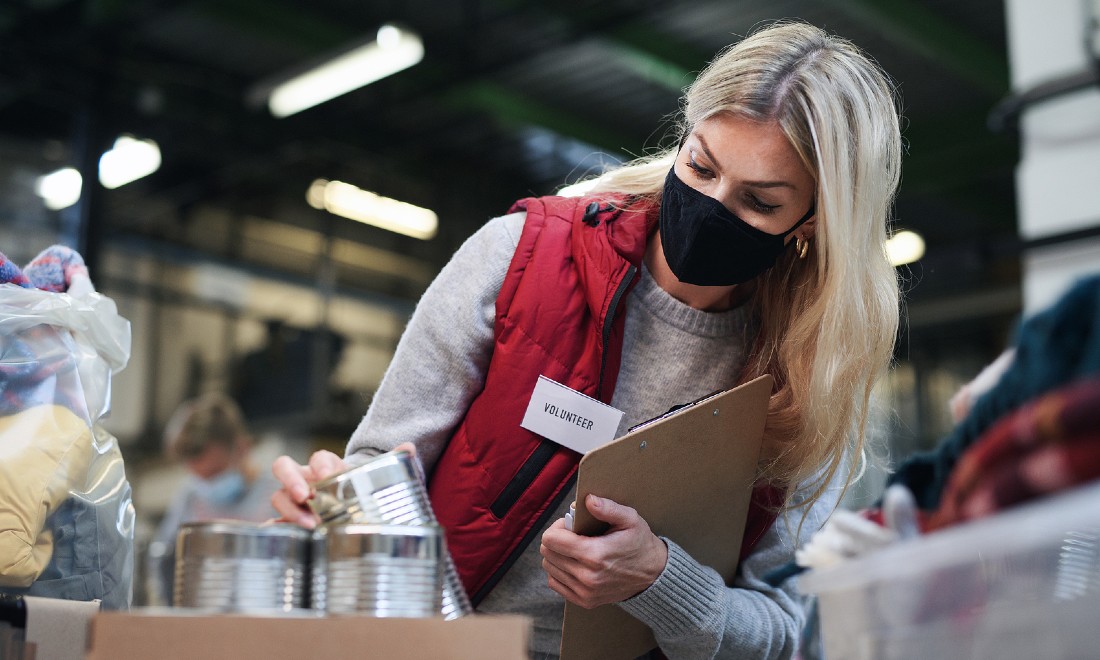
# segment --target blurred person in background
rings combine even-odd
[[[263,522],[275,516],[270,500],[271,491],[280,487],[266,468],[258,467],[251,462],[253,439],[240,409],[233,399],[221,393],[210,393],[181,404],[167,424],[164,438],[165,454],[184,464],[189,474],[183,486],[174,496],[149,548],[147,568],[147,591],[150,605],[170,605],[172,601],[176,536],[183,523],[212,520],[236,520]]]

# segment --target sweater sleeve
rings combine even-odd
[[[800,594],[791,579],[779,587],[769,586],[762,577],[791,561],[794,553],[824,522],[838,502],[839,489],[831,488],[809,508],[807,518],[802,521],[803,508],[795,508],[780,516],[741,565],[731,587],[727,587],[717,572],[697,562],[675,542],[665,538],[669,553],[665,570],[647,590],[619,604],[623,610],[650,626],[662,651],[670,658],[719,658],[758,659],[791,658],[797,649],[800,634],[805,622],[808,598]]]
[[[495,303],[522,230],[525,214],[517,213],[491,220],[464,242],[421,297],[399,342],[374,399],[348,443],[345,454],[348,461],[357,465],[374,452],[391,450],[402,442],[413,442],[427,472],[431,471],[455,429],[482,388],[492,352]]]

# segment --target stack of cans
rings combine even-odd
[[[322,521],[314,533],[291,524],[224,521],[190,523],[182,526],[177,538],[174,606],[229,611],[287,612],[308,608],[320,613],[357,613],[383,617],[442,617],[453,620],[473,611],[445,544],[444,534],[433,513],[416,459],[408,452],[390,452],[316,484],[311,505]]]
[[[402,546],[409,553],[425,552],[428,544],[438,542],[439,551],[436,557],[442,568],[442,581],[438,612],[446,619],[453,619],[472,613],[472,607],[448,552],[441,531],[431,507],[424,482],[415,458],[409,452],[397,451],[381,455],[360,466],[352,468],[315,485],[311,506],[322,522],[317,537],[329,545],[322,549],[315,543],[315,553],[324,553],[325,561],[315,561],[313,569],[313,607],[329,612],[338,611],[332,607],[347,607],[346,600],[335,606],[333,589],[347,578],[350,564],[341,562],[338,574],[333,562],[339,557],[347,558],[354,546],[378,548]],[[357,568],[360,586],[375,578],[367,576],[377,566],[377,557]],[[360,590],[361,611],[378,609],[370,596]],[[394,536],[394,544],[385,539],[369,540],[369,536]]]

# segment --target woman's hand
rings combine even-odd
[[[281,456],[273,462],[272,473],[279,480],[283,487],[272,495],[271,503],[281,517],[281,521],[294,523],[309,529],[315,528],[321,519],[309,508],[308,502],[312,495],[312,485],[336,474],[346,471],[351,466],[333,452],[321,450],[311,456],[307,465],[301,465],[288,456]],[[416,446],[407,442],[396,446],[393,451],[406,451],[416,457]]]
[[[586,507],[594,517],[609,524],[610,528],[605,534],[595,537],[582,536],[565,529],[563,520],[556,521],[543,535],[540,549],[550,588],[572,603],[589,609],[609,603],[621,602],[647,589],[665,569],[668,553],[666,544],[652,532],[646,522],[631,508],[606,499],[588,495]]]
[[[350,466],[334,453],[322,449],[311,456],[307,465],[300,465],[293,459],[285,455],[276,459],[272,466],[272,473],[281,482],[283,487],[272,495],[271,502],[283,521],[295,523],[308,529],[316,527],[320,520],[307,505],[312,495],[312,484],[344,471]]]

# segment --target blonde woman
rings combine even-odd
[[[534,617],[533,655],[552,658],[559,650],[563,598],[586,607],[614,603],[652,628],[662,651],[671,657],[791,657],[804,619],[802,599],[792,586],[770,587],[760,576],[790,560],[796,547],[823,523],[854,473],[846,457],[860,456],[870,388],[889,362],[898,320],[899,288],[883,248],[900,162],[899,120],[889,79],[853,45],[804,23],[784,23],[762,29],[719,55],[686,92],[679,145],[664,153],[607,173],[585,199],[551,197],[523,200],[509,214],[489,222],[462,246],[418,304],[375,400],[349,443],[345,460],[322,452],[303,467],[284,457],[273,466],[284,487],[272,500],[285,518],[310,526],[316,522],[305,508],[309,484],[373,453],[411,442],[427,469],[433,506],[445,528],[458,571],[480,612],[521,612]],[[603,537],[578,537],[560,521],[572,494],[578,455],[518,426],[540,374],[625,411],[620,432],[673,406],[767,373],[774,377],[763,462],[737,578],[729,585],[670,540],[657,537],[632,508],[594,496],[582,504],[612,527]]]

